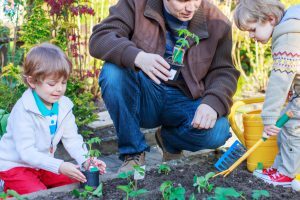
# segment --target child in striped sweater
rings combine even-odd
[[[300,5],[296,5],[290,8],[285,11],[284,5],[277,0],[240,0],[235,10],[234,19],[235,23],[240,30],[249,32],[249,36],[258,42],[265,44],[272,38],[272,49],[273,65],[266,93],[266,96],[261,116],[264,124],[264,132],[270,136],[278,135],[278,140],[279,152],[272,167],[263,170],[258,177],[274,185],[290,185],[296,174],[300,174],[300,100],[299,96],[300,92]],[[287,110],[291,110],[294,115],[281,130],[274,125],[281,114]],[[289,101],[287,107],[283,108],[287,96],[290,90],[294,92]]]

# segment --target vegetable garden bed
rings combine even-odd
[[[242,165],[226,178],[220,177],[213,178],[208,180],[208,184],[215,184],[211,186],[206,185],[205,188],[199,188],[200,194],[194,182],[195,176],[199,178],[203,176],[202,180],[208,172],[215,171],[214,164],[217,158],[206,155],[199,155],[197,156],[187,158],[176,164],[169,163],[171,170],[168,174],[158,173],[158,167],[146,172],[145,180],[139,180],[137,184],[137,189],[146,189],[148,192],[135,198],[138,199],[150,199],[152,200],[163,199],[162,192],[160,191],[160,187],[164,182],[165,190],[165,195],[176,192],[179,194],[178,199],[193,199],[191,196],[194,194],[194,199],[223,199],[226,194],[230,194],[235,196],[239,199],[257,199],[281,199],[300,199],[300,192],[296,192],[289,188],[284,188],[280,186],[275,187],[264,182],[254,177],[251,173],[247,171],[245,165]],[[116,187],[128,184],[128,180],[117,178],[103,182],[103,194],[102,198],[106,200],[126,199],[126,193]],[[46,197],[39,197],[38,200],[59,199],[78,199],[70,192],[68,193],[53,193]],[[184,198],[180,198],[180,193],[185,192]],[[173,188],[168,187],[170,182],[165,181],[171,181]],[[263,196],[268,194],[270,197]],[[183,188],[179,188],[181,184]],[[204,181],[199,181],[200,184]],[[95,199],[99,199],[96,196]]]

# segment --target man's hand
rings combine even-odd
[[[73,179],[77,180],[81,182],[85,182],[87,181],[85,176],[82,174],[78,168],[80,167],[75,165],[72,163],[68,162],[64,162],[60,165],[59,169],[59,173],[63,174]]]
[[[217,113],[214,109],[209,106],[205,104],[200,104],[197,109],[192,122],[191,124],[194,128],[201,129],[206,129],[213,128],[217,119]]]
[[[274,136],[278,135],[279,131],[280,133],[281,128],[279,128],[274,125],[265,125],[264,128],[264,133],[268,136]]]
[[[171,75],[168,69],[170,68],[170,66],[160,55],[148,53],[142,51],[137,54],[134,64],[150,77],[155,83],[160,84],[160,80],[157,78],[159,78],[165,81],[168,81],[168,77],[172,76]]]

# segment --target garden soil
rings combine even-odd
[[[160,185],[165,181],[170,180],[174,183],[174,187],[180,184],[186,189],[186,199],[188,199],[193,192],[197,199],[205,199],[214,195],[214,191],[210,193],[205,191],[199,194],[193,186],[193,178],[195,175],[202,176],[211,171],[216,171],[213,165],[217,160],[216,156],[212,156],[209,154],[205,155],[200,155],[187,158],[179,162],[171,163],[170,164],[172,171],[167,175],[159,174],[156,168],[146,172],[146,176],[145,179],[138,182],[138,189],[144,188],[149,191],[147,194],[135,199],[144,199],[155,200],[162,199],[161,193],[159,190]],[[217,187],[233,187],[239,192],[243,192],[244,199],[251,199],[252,191],[255,190],[266,190],[270,193],[270,198],[262,198],[260,199],[283,200],[300,200],[300,192],[296,192],[291,189],[280,186],[275,187],[264,182],[258,179],[246,170],[245,164],[244,164],[234,171],[226,178],[220,177],[213,178],[210,182],[214,184]],[[128,181],[121,179],[113,179],[103,183],[103,200],[119,200],[125,198],[125,193],[115,188],[119,185],[126,185]],[[76,199],[71,193],[54,193],[48,196],[36,198],[40,200],[61,199],[61,200]]]

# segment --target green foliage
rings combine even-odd
[[[96,158],[100,156],[101,154],[99,150],[95,149],[93,149],[93,144],[99,144],[101,143],[101,139],[98,137],[94,137],[89,139],[84,143],[86,144],[88,149],[88,152],[85,156],[84,154],[85,158]]]
[[[10,64],[2,68],[2,73],[0,76],[0,109],[2,109],[9,113],[14,105],[17,101],[22,95],[26,89],[26,87],[23,82],[21,76],[21,68],[12,64]]]
[[[146,175],[145,174],[145,170],[141,167],[137,165],[135,165],[133,170],[131,171],[123,172],[118,174],[118,178],[125,179],[127,179],[128,183],[127,185],[119,185],[118,184],[117,189],[124,191],[126,194],[126,200],[127,200],[130,198],[134,198],[139,196],[148,192],[146,189],[138,189],[137,184],[137,180],[133,180],[134,171],[135,170],[136,171],[142,176]]]
[[[252,193],[252,197],[254,200],[258,200],[262,197],[270,197],[270,195],[268,191],[264,190],[253,190]]]
[[[227,188],[217,187],[215,190],[215,196],[213,197],[208,198],[208,199],[213,200],[213,199],[218,200],[226,200],[234,198],[241,198],[245,199],[242,195],[242,194],[238,192],[233,188]]]
[[[158,168],[158,172],[159,174],[164,173],[162,174],[168,175],[171,170],[170,166],[169,166],[166,164],[160,164]]]
[[[76,118],[76,123],[80,130],[86,125],[97,120],[98,116],[95,113],[96,109],[95,105],[93,101],[93,95],[88,91],[86,91],[85,87],[86,85],[85,80],[79,80],[81,79],[75,77],[71,77],[68,81],[67,89],[66,92],[66,96],[68,96],[72,101],[74,103],[73,112]],[[86,132],[81,132],[81,134],[86,135],[91,134],[91,131],[84,131]]]
[[[213,190],[214,184],[210,184],[208,181],[216,174],[214,172],[210,172],[208,173],[204,176],[199,177],[195,176],[194,177],[193,182],[194,182],[193,186],[197,188],[198,193],[201,193],[201,189],[210,192]]]
[[[50,21],[47,17],[46,14],[45,10],[43,8],[43,1],[41,0],[34,0],[32,5],[28,6],[27,9],[27,13],[24,17],[24,22],[22,26],[21,36],[20,40],[24,42],[24,43],[23,47],[28,51],[31,47],[35,45],[49,40],[51,36]]]
[[[179,39],[176,42],[176,44],[174,48],[172,59],[173,63],[177,63],[182,64],[185,50],[186,49],[190,48],[189,41],[188,42],[187,38],[190,38],[195,41],[196,45],[199,44],[200,40],[200,39],[198,36],[186,29],[179,29],[178,32]]]
[[[135,172],[137,172],[140,176],[144,177],[145,175],[145,169],[138,165],[134,165],[133,167]]]
[[[4,133],[6,133],[7,122],[9,115],[5,110],[0,109],[0,140],[1,138],[2,137]]]
[[[193,192],[189,198],[189,200],[196,200],[195,194]]]
[[[102,183],[95,189],[92,187],[87,185],[85,186],[83,191],[81,193],[79,190],[75,189],[72,191],[72,193],[76,198],[88,199],[92,199],[92,197],[97,197],[99,198],[103,196],[103,185]]]
[[[29,199],[27,197],[23,197],[16,192],[17,191],[11,190],[7,190],[6,194],[5,192],[1,192],[0,195],[0,199],[6,200],[7,199],[10,197],[13,197],[18,200],[25,200]]]
[[[184,187],[182,187],[179,183],[178,187],[174,187],[172,181],[166,181],[162,183],[160,187],[160,191],[162,192],[163,199],[166,200],[184,200],[185,198],[185,192],[186,192]]]

